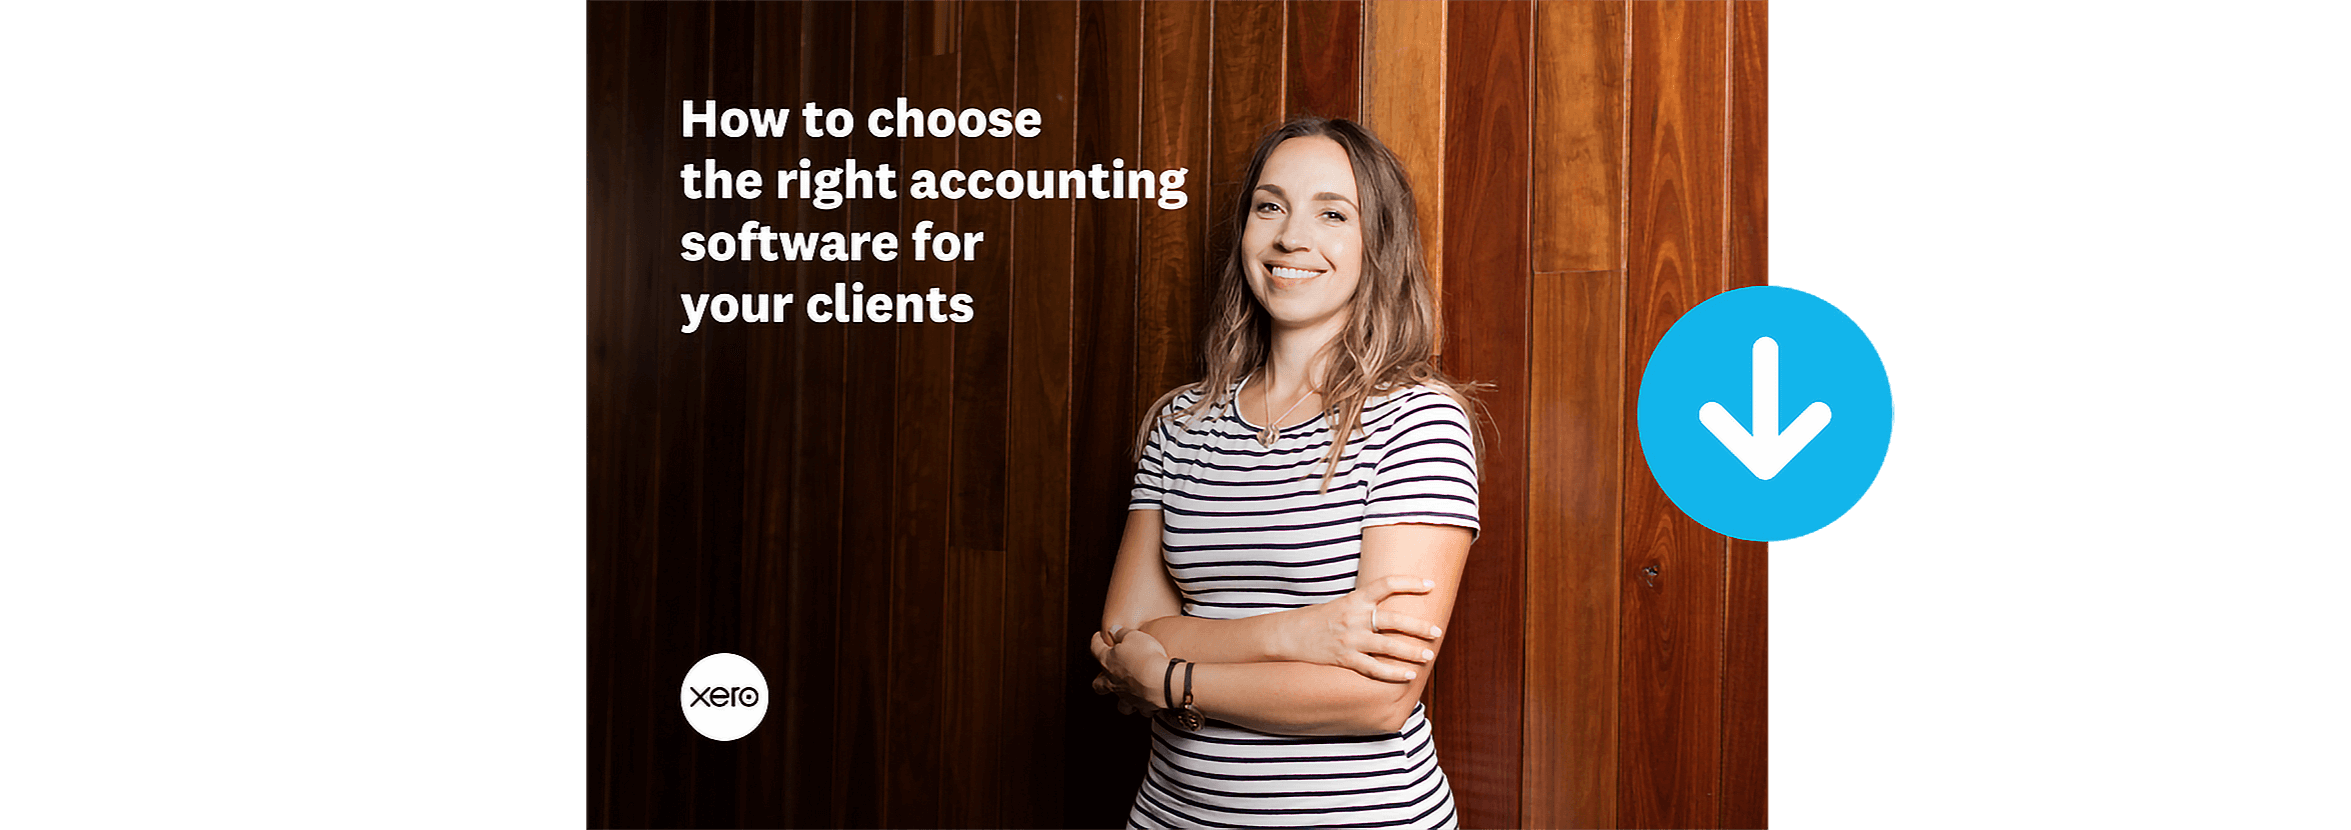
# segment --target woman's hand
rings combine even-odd
[[[1290,626],[1288,651],[1296,660],[1351,669],[1371,679],[1401,684],[1417,678],[1418,668],[1434,659],[1434,644],[1442,632],[1436,625],[1392,610],[1380,610],[1380,603],[1399,593],[1424,594],[1436,587],[1434,581],[1416,577],[1391,576],[1360,583],[1353,592],[1321,604],[1297,610],[1300,617]],[[1374,659],[1375,655],[1403,662],[1402,666]]]
[[[1098,632],[1093,639],[1092,652],[1104,670],[1093,682],[1093,690],[1098,694],[1114,694],[1118,696],[1120,712],[1127,714],[1152,714],[1166,707],[1162,682],[1169,657],[1161,644],[1149,634],[1137,629],[1119,629],[1113,632]]]

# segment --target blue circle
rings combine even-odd
[[[1891,436],[1892,404],[1887,375],[1874,346],[1854,322],[1828,302],[1805,292],[1774,286],[1742,288],[1712,297],[1676,320],[1652,352],[1643,375],[1637,407],[1637,430],[1649,469],[1669,499],[1695,521],[1726,536],[1755,541],[1779,541],[1808,534],[1836,520],[1860,500],[1881,468]],[[1756,364],[1776,351],[1777,428],[1758,438],[1754,403],[1759,382],[1771,380]],[[1808,426],[1818,424],[1818,432],[1799,442]]]

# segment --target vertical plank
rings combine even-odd
[[[829,823],[838,779],[835,734],[841,544],[843,407],[847,382],[843,361],[847,325],[811,322],[798,315],[790,324],[753,329],[763,335],[790,333],[789,341],[770,339],[767,345],[787,349],[781,361],[794,381],[789,400],[790,456],[765,460],[764,465],[792,470],[780,499],[790,512],[786,549],[791,562],[785,582],[761,593],[764,603],[783,602],[790,624],[784,674],[787,693],[775,696],[782,702],[779,730],[785,737],[788,781],[783,802],[772,806],[775,823],[805,825]],[[795,40],[774,43],[777,60],[790,62],[799,86],[776,97],[778,107],[806,101],[835,102],[847,98],[849,77],[837,68],[848,64],[849,8],[814,3],[776,11],[799,17]],[[836,163],[847,154],[846,139],[801,136],[792,142],[760,141],[780,153],[771,157],[775,169],[794,169],[801,157],[820,167]],[[802,299],[827,290],[842,277],[839,269],[800,262],[776,271],[789,276],[789,291]],[[796,228],[823,228],[838,221],[838,214],[799,200],[771,199],[773,214],[789,219]],[[747,780],[744,786],[771,793],[776,789],[761,780]],[[776,431],[782,422],[761,421],[761,430]],[[769,181],[780,187],[779,177],[770,172]]]
[[[840,583],[834,737],[838,765],[829,824],[844,827],[879,827],[888,795],[886,691],[888,687],[892,571],[891,536],[894,482],[892,464],[897,414],[894,392],[897,354],[895,325],[852,325],[844,331],[843,357],[845,378]],[[893,3],[857,4],[853,21],[849,98],[828,104],[860,111],[892,104],[903,91],[905,7]],[[846,228],[899,230],[900,207],[895,201],[867,200],[846,206]],[[848,154],[866,168],[885,163],[899,170],[898,140],[873,137],[861,127],[849,141]],[[846,266],[846,277],[865,284],[869,294],[894,294],[898,287],[898,263],[867,260]]]
[[[1006,573],[1009,602],[1006,666],[1008,700],[1021,702],[1026,721],[1004,734],[999,765],[1008,772],[1005,826],[1064,827],[1065,708],[1044,703],[1058,700],[1070,681],[1066,658],[1082,641],[1069,633],[1072,615],[1085,616],[1069,602],[1069,486],[1071,471],[1071,316],[1075,211],[1074,200],[1022,201],[1014,208],[1010,314],[1019,324],[1012,329],[1010,422],[1006,442],[1013,463],[1007,477]],[[1021,6],[1014,107],[1035,107],[1043,117],[1041,136],[1014,143],[1014,169],[1069,169],[1076,166],[1078,8],[1074,2],[1044,2]]]
[[[1207,281],[1201,276],[1208,210],[1196,204],[1181,210],[1163,210],[1155,202],[1139,201],[1142,252],[1136,332],[1136,373],[1140,387],[1139,403],[1127,412],[1130,423],[1140,423],[1143,406],[1167,389],[1199,378],[1197,335],[1204,323],[1210,294]],[[1212,6],[1200,3],[1154,3],[1143,6],[1146,33],[1142,86],[1144,142],[1138,166],[1152,170],[1187,168],[1195,173],[1207,170],[1209,68]]]
[[[800,456],[796,415],[803,381],[798,326],[738,323],[745,331],[739,358],[746,384],[743,418],[748,425],[743,450],[745,481],[741,513],[745,522],[744,549],[736,586],[746,609],[738,653],[760,667],[768,682],[773,716],[731,748],[742,758],[735,783],[739,819],[779,824],[799,782],[791,775],[794,744],[792,709],[813,703],[797,692],[818,669],[793,647],[795,630],[819,623],[791,604],[797,542],[793,504]],[[801,96],[797,42],[800,32],[800,9],[797,4],[729,9],[726,25],[748,35],[749,67],[732,70],[748,83],[744,94],[720,99],[719,107],[794,106]],[[782,159],[799,157],[796,139],[735,139],[711,141],[723,169],[760,169],[766,181]],[[769,293],[797,292],[796,270],[780,262],[753,265],[746,289]],[[744,216],[780,226],[798,224],[791,205],[763,198],[748,203]],[[721,326],[706,325],[702,334],[716,333]],[[699,157],[676,161],[699,164]],[[739,19],[747,8],[750,20]]]
[[[1731,828],[1767,826],[1768,809],[1768,545],[1760,542],[1729,540],[1724,649],[1723,752],[1721,826]],[[1729,228],[1727,289],[1767,284],[1767,101],[1767,3],[1756,1],[1732,4],[1730,56]]]
[[[1526,584],[1541,587],[1526,594],[1525,765],[1522,780],[1523,823],[1533,827],[1613,827],[1617,785],[1616,752],[1618,579],[1621,457],[1625,440],[1622,393],[1624,272],[1618,271],[1536,274],[1532,295]],[[1548,190],[1538,178],[1537,199]]]
[[[1440,298],[1439,321],[1447,319],[1441,305],[1445,263],[1446,147],[1446,7],[1444,3],[1415,0],[1372,0],[1363,6],[1366,45],[1362,57],[1361,121],[1391,149],[1405,169],[1415,193],[1419,228],[1433,279],[1432,294]]]
[[[652,824],[657,778],[651,771],[660,721],[652,705],[666,695],[665,685],[650,676],[659,668],[654,636],[659,627],[656,599],[661,560],[663,490],[660,425],[662,410],[661,345],[668,330],[643,316],[656,300],[667,299],[678,281],[673,252],[636,244],[632,234],[620,264],[621,304],[614,312],[619,332],[612,349],[626,361],[620,375],[626,381],[617,394],[626,410],[616,453],[635,464],[616,464],[613,472],[634,485],[621,495],[623,548],[617,553],[623,563],[615,605],[614,651],[617,663],[613,700],[616,766],[621,770],[612,818],[616,825]],[[664,167],[675,154],[674,115],[661,102],[668,100],[670,15],[656,6],[631,7],[630,75],[627,93],[630,117],[624,158],[634,164]],[[674,226],[675,192],[667,187],[630,188],[628,221],[663,228]]]
[[[1070,826],[1119,826],[1141,782],[1149,735],[1141,720],[1118,715],[1110,703],[1086,689],[1098,669],[1087,650],[1077,647],[1098,625],[1133,477],[1132,444],[1139,423],[1134,358],[1139,208],[1131,201],[1087,199],[1075,206],[1076,276],[1071,287],[1072,343],[1083,345],[1071,354],[1071,477],[1069,483],[1070,613],[1064,707],[1070,718],[1065,743],[1068,764],[1065,819]],[[1076,140],[1080,165],[1141,156],[1143,15],[1136,3],[1081,5]]]
[[[1004,547],[1005,504],[1004,500],[1007,357],[1010,321],[1008,272],[1012,246],[1011,204],[999,198],[963,199],[958,206],[958,224],[935,230],[985,234],[974,255],[969,253],[956,267],[955,290],[972,296],[975,313],[970,321],[953,325],[956,357],[953,462],[954,489],[950,515],[950,546],[968,550],[1001,552]],[[961,106],[986,110],[1011,105],[1016,41],[1016,8],[988,0],[964,2],[959,37]],[[961,169],[998,171],[1011,168],[1013,138],[958,139],[958,165]]]
[[[1006,772],[997,757],[1003,731],[1018,728],[1004,691],[1006,578],[1003,544],[1009,283],[1008,264],[1013,247],[1009,205],[1000,199],[966,200],[957,206],[956,232],[987,234],[975,256],[954,266],[954,289],[974,297],[975,315],[968,323],[951,324],[954,337],[952,440],[954,484],[946,572],[947,604],[940,636],[948,645],[944,682],[947,706],[941,736],[951,773],[943,776],[942,821],[953,826],[1001,827]],[[991,108],[1008,106],[1012,100],[1017,8],[1008,1],[965,0],[960,11],[958,107]],[[956,140],[958,168],[1000,170],[1011,167],[1011,142],[984,137]]]
[[[1620,534],[1623,280],[1621,258],[1625,27],[1623,2],[1547,0],[1537,7],[1532,215],[1534,267],[1536,274],[1529,438],[1531,457],[1527,576],[1530,585],[1553,587],[1527,594],[1526,758],[1523,820],[1531,827],[1614,827],[1618,780],[1615,752],[1617,581]]]
[[[1720,690],[1724,541],[1678,511],[1656,485],[1635,442],[1626,442],[1626,514],[1620,650],[1623,676],[1619,737],[1620,766],[1634,785],[1621,788],[1617,822],[1628,827],[1712,827],[1719,821]],[[1628,183],[1631,204],[1627,333],[1626,420],[1636,417],[1637,385],[1649,353],[1679,315],[1720,290],[1723,285],[1726,4],[1660,1],[1632,6],[1632,82]]]
[[[650,129],[630,130],[632,115],[645,119],[649,114],[632,106],[631,83],[647,75],[633,58],[632,8],[612,3],[591,8],[588,15],[588,364],[588,689],[588,824],[607,827],[615,822],[616,807],[626,805],[622,777],[629,768],[615,759],[622,753],[620,710],[614,705],[625,661],[619,659],[624,633],[618,601],[625,577],[633,576],[624,529],[643,518],[633,507],[643,501],[629,497],[645,472],[641,456],[625,438],[637,433],[627,405],[634,389],[628,369],[637,330],[629,325],[628,235],[620,231],[637,220],[633,166],[650,163],[631,152],[631,136],[649,135]]]
[[[1481,463],[1481,535],[1467,564],[1446,656],[1429,687],[1440,757],[1451,779],[1465,826],[1515,826],[1520,822],[1523,589],[1528,471],[1529,201],[1533,6],[1459,3],[1447,5],[1446,274],[1446,363],[1458,376],[1496,384],[1483,398],[1490,421]]]
[[[707,425],[706,338],[675,333],[673,328],[655,340],[657,405],[656,464],[660,518],[651,591],[646,686],[672,687],[706,646],[702,608],[705,457],[703,442]],[[640,760],[651,784],[650,824],[699,824],[699,783],[710,756],[698,748],[699,737],[678,718],[663,718],[649,705],[645,716],[653,721],[647,757]],[[662,67],[665,97],[672,101],[709,98],[709,9],[701,5],[672,9]],[[655,271],[658,283],[673,292],[709,292],[709,261],[689,265],[671,260]],[[709,204],[668,197],[664,225],[674,228],[707,226]],[[714,151],[710,140],[680,138],[679,133],[665,128],[661,159],[702,159]],[[661,699],[647,693],[648,702]]]
[[[1538,272],[1622,270],[1625,60],[1627,3],[1622,0],[1544,0],[1538,7],[1534,173],[1542,196],[1533,200],[1534,266]]]
[[[897,413],[894,447],[895,486],[890,639],[888,793],[883,820],[884,826],[941,826],[949,822],[942,811],[944,710],[947,706],[944,638],[950,473],[949,467],[954,361],[952,330],[947,324],[893,325],[897,336]],[[909,106],[927,108],[953,106],[957,99],[959,60],[953,48],[959,5],[911,2],[906,6],[908,58],[904,68]],[[935,287],[949,293],[955,284],[955,264],[900,258],[900,291],[920,293]],[[926,138],[904,140],[900,153],[907,170],[955,168],[957,147],[952,139]],[[956,226],[956,204],[950,201],[904,202],[900,232],[925,219],[944,229]]]
[[[1279,105],[1285,88],[1283,52],[1284,10],[1280,0],[1226,0],[1215,5],[1210,89],[1212,93],[1209,160],[1205,169],[1193,171],[1191,192],[1195,202],[1185,210],[1205,214],[1208,224],[1209,255],[1202,261],[1200,279],[1210,287],[1230,254],[1237,229],[1233,208],[1240,198],[1250,154],[1258,138],[1284,118]]]
[[[700,612],[694,639],[682,653],[687,669],[706,654],[740,654],[743,647],[743,415],[743,360],[750,323],[706,325],[693,336],[703,347],[703,422],[701,426],[701,545],[694,549],[694,596]],[[708,14],[708,97],[722,101],[749,101],[752,90],[749,8],[738,5],[712,5]],[[696,736],[694,740],[694,823],[733,826],[739,816],[736,789],[744,748]],[[704,261],[710,294],[741,294],[750,288],[750,262]],[[762,203],[737,193],[735,200],[703,200],[710,227],[737,226],[759,213]],[[753,142],[721,137],[710,140],[710,156],[723,169],[753,169]]]
[[[1329,118],[1356,119],[1359,113],[1358,85],[1360,76],[1359,53],[1363,39],[1362,11],[1358,0],[1290,0],[1287,30],[1287,93],[1284,106],[1289,115],[1317,115]]]

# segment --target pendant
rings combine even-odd
[[[1271,426],[1265,426],[1258,435],[1261,445],[1270,447],[1275,441],[1277,437],[1277,432],[1275,428]]]

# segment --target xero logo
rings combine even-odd
[[[723,652],[710,655],[697,662],[688,672],[681,687],[680,705],[685,717],[697,732],[713,740],[731,741],[746,735],[759,725],[767,708],[767,687],[763,675],[755,665],[741,656]]]

